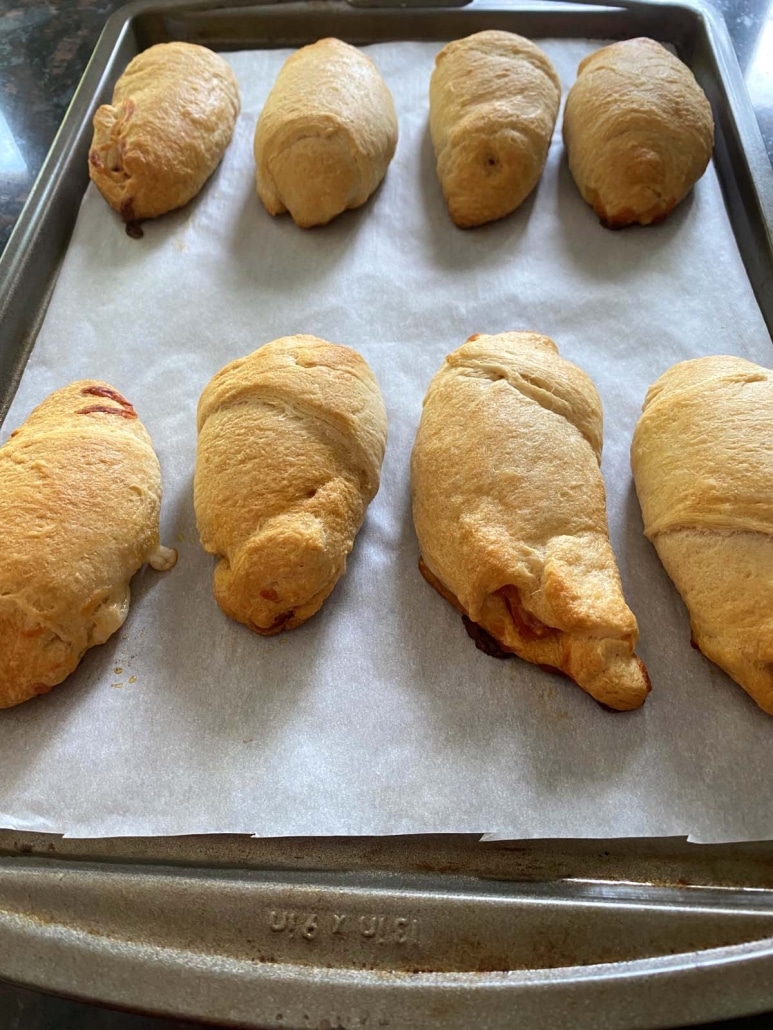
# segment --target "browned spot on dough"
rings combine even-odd
[[[633,655],[634,659],[638,665],[642,673],[646,683],[647,690],[647,694],[652,690],[652,686],[648,671],[642,660],[636,655]]]
[[[116,408],[99,405],[91,405],[76,412],[77,414],[104,413],[116,415],[129,420],[138,418],[133,409],[129,410],[122,408]]]
[[[492,657],[502,659],[513,657],[515,653],[502,645],[480,625],[471,620],[457,598],[426,565],[420,556],[418,564],[419,570],[427,582],[446,600],[461,613],[465,629],[479,650]],[[507,604],[517,630],[524,639],[539,639],[558,632],[551,627],[546,626],[523,609],[520,603],[520,595],[515,587],[504,587],[499,592]],[[561,674],[560,670],[544,667],[549,671]]]
[[[427,566],[420,555],[418,563],[420,573],[431,586],[462,615],[462,620],[466,631],[474,642],[477,648],[489,656],[501,659],[513,657],[513,653],[502,648],[495,638],[478,624],[471,620],[457,598]]]
[[[38,636],[43,632],[43,626],[38,626],[32,629],[24,630],[20,631],[20,635],[26,638],[30,638]]]
[[[99,169],[103,168],[103,164],[100,157],[98,151],[95,149],[91,149],[89,155],[89,161],[91,165]]]
[[[502,648],[495,638],[479,625],[471,620],[468,616],[463,614],[462,621],[465,629],[477,648],[487,655],[499,659],[506,659],[515,657],[513,653]]]
[[[264,599],[272,602],[276,602],[279,600],[279,596],[275,590],[271,588],[260,590],[259,595]]]
[[[84,395],[106,397],[115,401],[123,407],[128,409],[133,410],[131,403],[117,391],[108,386],[96,385],[84,388],[81,392]]]
[[[133,200],[129,197],[122,202],[120,208],[120,214],[126,224],[126,233],[132,238],[138,239],[143,237],[143,231],[138,220],[135,215],[133,207]]]

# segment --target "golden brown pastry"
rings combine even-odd
[[[504,31],[486,30],[448,44],[438,53],[430,84],[430,130],[437,160],[437,172],[451,216],[458,227],[472,227],[504,216],[516,209],[535,187],[543,171],[559,107],[561,92],[559,79],[548,57],[529,39]]]
[[[604,487],[599,466],[602,443],[602,408],[595,388],[585,372],[560,357],[552,339],[532,333],[512,332],[494,336],[476,335],[448,356],[428,389],[412,456],[413,515],[421,552],[420,568],[430,583],[505,650],[536,664],[566,673],[597,701],[618,710],[641,706],[650,688],[646,670],[634,653],[638,632],[636,619],[626,604],[608,535]]]
[[[694,642],[706,656],[727,672],[766,712],[773,715],[773,443],[773,372],[738,357],[719,356],[694,359],[673,366],[650,387],[633,439],[631,458],[636,488],[644,518],[644,529],[688,608]]]
[[[362,356],[350,349],[308,335],[281,338],[222,368],[205,388],[198,405],[198,448],[194,486],[196,518],[203,548],[219,557],[214,576],[214,596],[225,613],[263,635],[297,627],[317,612],[342,574],[367,507],[377,492],[386,440],[386,413],[376,380]]]
[[[288,211],[297,225],[306,228],[327,223],[345,210],[362,206],[382,181],[397,146],[398,126],[393,99],[374,62],[357,48],[331,37],[297,50],[283,66],[260,114],[254,138],[257,195],[272,216]]]
[[[74,670],[88,648],[105,642],[124,622],[130,606],[129,580],[146,561],[158,570],[172,568],[177,554],[159,545],[160,468],[148,435],[128,400],[106,383],[88,380],[74,383],[49,395],[0,449],[0,707],[9,707],[50,690]]]
[[[571,173],[584,200],[591,205],[603,224],[610,228],[620,228],[636,222],[644,226],[662,221],[705,172],[713,147],[713,122],[710,104],[689,68],[658,43],[648,38],[636,38],[608,45],[585,58],[579,65],[577,79],[567,96],[562,131]]]
[[[240,96],[235,76],[224,59],[205,47],[182,42],[154,45],[133,58],[116,84],[111,104],[100,106],[94,117],[94,134],[89,155],[89,175],[111,207],[128,223],[153,218],[186,204],[199,192],[220,161],[232,137],[235,122],[240,109]]]

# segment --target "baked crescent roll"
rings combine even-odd
[[[584,200],[591,205],[603,224],[610,228],[620,228],[633,223],[648,225],[662,221],[685,196],[707,168],[713,146],[713,122],[710,104],[690,70],[659,43],[647,38],[636,38],[608,45],[585,58],[579,65],[577,79],[569,92],[564,112],[563,135],[571,173]]]
[[[215,599],[227,615],[266,636],[299,626],[317,612],[343,573],[368,504],[377,493],[386,441],[386,414],[378,385],[368,365],[356,351],[310,336],[283,337],[222,368],[204,389],[198,405],[198,448],[194,485],[194,504],[202,546],[219,559],[214,576]]]
[[[644,518],[644,529],[688,609],[694,643],[742,687],[764,711],[773,716],[773,404],[773,372],[741,358],[722,356],[694,359],[673,366],[650,387],[633,439],[631,457],[636,488]]]
[[[553,341],[537,334],[513,332],[494,336],[476,335],[448,356],[428,388],[412,456],[413,515],[421,552],[420,568],[429,582],[504,650],[536,664],[565,673],[596,700],[613,709],[634,709],[643,703],[651,686],[645,668],[634,652],[638,631],[636,619],[626,604],[608,534],[604,487],[599,466],[602,443],[602,409],[596,389],[586,373],[560,357]]]
[[[88,380],[74,383],[49,395],[0,450],[0,707],[10,707],[49,690],[67,677],[77,666],[87,649],[104,642],[123,624],[129,609],[131,578],[146,561],[158,570],[172,568],[177,554],[159,545],[159,515],[162,491],[159,465],[148,435],[128,400],[106,383]]]
[[[504,31],[486,30],[448,44],[438,53],[430,84],[430,130],[437,161],[437,172],[451,217],[458,227],[470,227],[503,217],[516,209],[533,190],[543,171],[559,107],[561,92],[559,79],[547,55],[527,38]]]
[[[359,49],[331,37],[297,50],[284,64],[259,116],[254,139],[257,193],[269,214],[276,215],[288,211],[297,225],[306,228],[327,223],[345,210],[362,206],[380,184],[396,149],[398,126],[393,99],[374,62]]]
[[[99,107],[94,117],[94,134],[89,155],[89,175],[111,207],[128,223],[152,218],[185,205],[195,196],[218,165],[232,137],[235,122],[240,109],[240,96],[235,76],[224,59],[205,47],[182,42],[154,45],[134,58],[116,83],[111,104]]]

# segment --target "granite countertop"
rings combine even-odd
[[[107,17],[122,4],[122,0],[3,0],[0,10],[0,252],[4,248],[40,168]],[[773,0],[712,0],[725,17],[768,152],[773,162]],[[184,1025],[115,1013],[0,985],[0,1030],[39,1030],[66,1027],[96,1030],[173,1030]],[[773,1014],[745,1020],[733,1021],[720,1026],[749,1029],[773,1026]]]

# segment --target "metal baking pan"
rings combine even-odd
[[[773,1010],[773,842],[698,847],[679,840],[481,842],[470,836],[258,840],[228,836],[73,841],[38,834],[0,831],[0,976],[11,981],[127,1008],[251,1027],[499,1026],[597,1028],[672,1026]],[[138,0],[109,20],[0,264],[0,418],[7,411],[36,336],[86,188],[91,116],[133,54],[154,43],[183,38],[222,50],[298,45],[332,34],[357,44],[398,39],[450,39],[493,26],[539,37],[622,38],[645,34],[675,45],[711,99],[717,125],[715,161],[739,247],[765,321],[773,334],[773,174],[724,24],[714,11],[692,2],[664,3],[629,0],[614,7],[477,0],[468,4],[374,0],[321,0],[219,5],[211,0]]]

